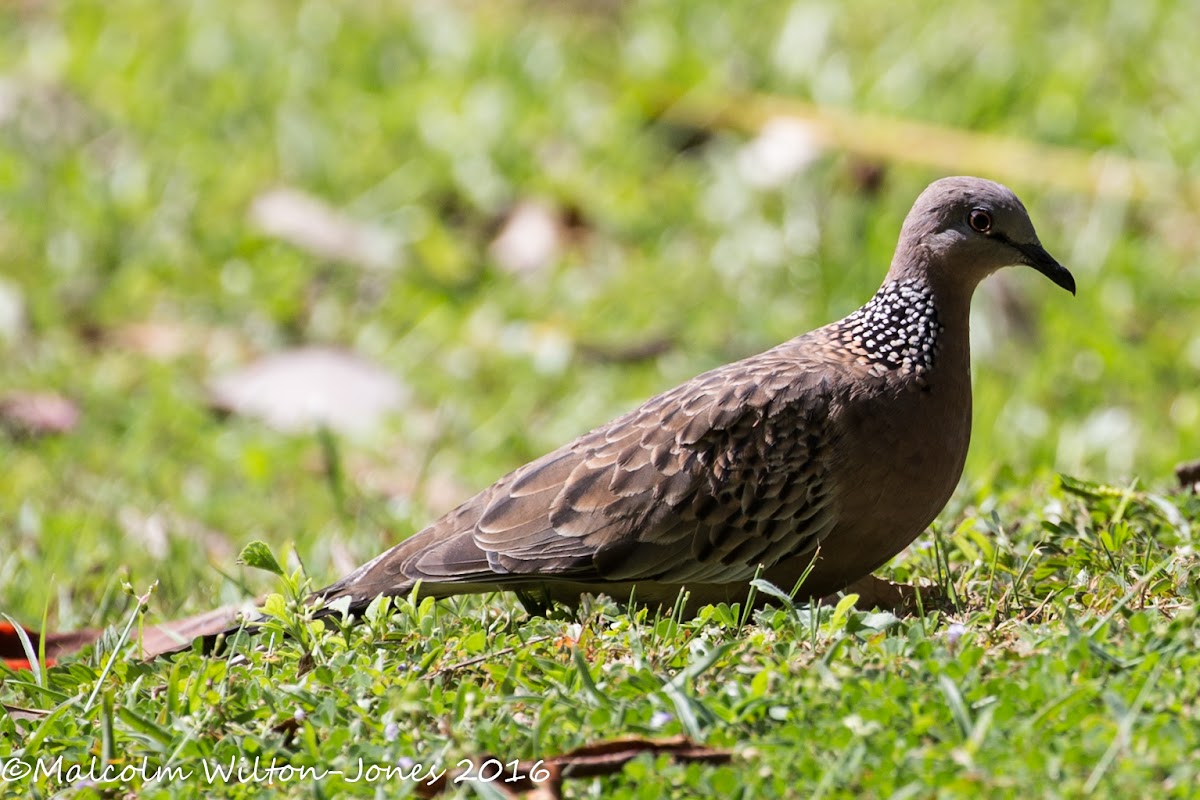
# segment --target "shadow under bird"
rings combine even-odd
[[[809,571],[798,596],[822,597],[867,577],[916,538],[942,510],[960,478],[968,448],[972,418],[968,319],[972,293],[981,280],[1005,265],[1027,265],[1074,294],[1075,280],[1041,245],[1023,203],[1006,187],[977,177],[950,177],[934,182],[919,196],[905,220],[889,271],[877,294],[850,315],[764,352],[699,375],[498,480],[437,521],[314,595],[312,600],[361,610],[379,595],[408,595],[419,582],[421,595],[438,597],[503,589],[572,604],[585,592],[671,606],[684,588],[692,605],[743,600],[756,573],[787,592]]]

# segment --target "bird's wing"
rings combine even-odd
[[[705,373],[507,475],[429,527],[317,594],[325,600],[350,595],[358,605],[377,595],[407,593],[418,580],[432,593],[445,594],[554,579],[593,584],[636,581],[725,583],[750,579],[759,565],[769,566],[787,556],[809,550],[832,528],[836,518],[836,494],[827,473],[836,442],[832,421],[840,401],[826,365],[804,364],[793,341],[766,353]]]

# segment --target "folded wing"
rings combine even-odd
[[[799,339],[757,356],[705,373],[506,476],[430,526],[317,594],[326,601],[349,595],[358,607],[380,594],[405,594],[420,580],[424,592],[437,596],[563,580],[602,588],[607,583],[650,581],[672,584],[748,581],[757,568],[812,549],[836,524],[836,487],[830,483],[828,467],[838,445],[831,419],[836,415],[840,396],[824,369],[804,369]]]

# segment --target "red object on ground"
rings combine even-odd
[[[56,663],[57,656],[76,651],[96,640],[101,631],[86,629],[85,630],[56,634],[47,634],[45,644],[45,666],[50,666]],[[7,621],[0,621],[0,659],[13,670],[32,669],[17,629]],[[26,627],[21,627],[36,650],[41,637],[40,633]]]

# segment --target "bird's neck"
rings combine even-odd
[[[933,290],[924,278],[893,278],[889,277],[874,296],[863,306],[836,324],[837,337],[864,363],[868,363],[879,372],[897,370],[903,373],[925,373],[932,369],[941,358],[944,347],[945,325]]]

